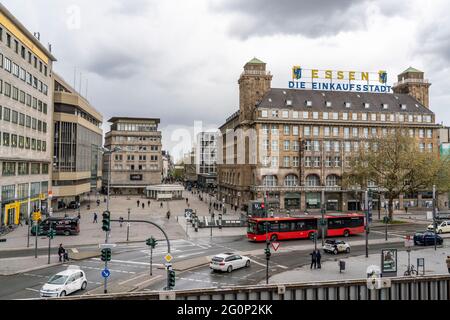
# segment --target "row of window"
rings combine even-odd
[[[0,67],[12,74],[25,83],[47,96],[48,94],[48,86],[43,82],[24,69],[20,67],[15,63],[5,56],[4,58],[2,54],[0,54]]]
[[[150,146],[150,149],[149,146],[131,145],[133,146],[121,146],[121,149],[126,152],[141,152],[154,151],[158,151],[160,147],[156,146]]]
[[[135,157],[135,155],[127,155],[127,161],[134,161],[138,159],[140,160],[138,161],[145,161],[147,160],[147,156],[145,155],[140,155]],[[115,155],[115,161],[123,161],[123,155]],[[152,161],[156,161],[158,160],[158,156],[152,156],[154,155],[150,156],[150,160]]]
[[[149,141],[159,141],[159,139],[158,137],[154,137],[128,136],[114,136],[113,139],[114,142],[130,142]]]
[[[23,104],[47,115],[48,109],[47,104],[40,100],[34,97],[22,90],[14,86],[5,81],[0,80],[0,94],[4,94],[4,95],[13,99],[14,100],[18,101]]]
[[[34,55],[21,44],[20,47],[20,54],[19,51],[19,41],[16,39],[14,39],[14,48],[10,47],[12,46],[12,37],[7,31],[6,33],[6,44],[9,48],[13,49],[15,53],[21,56],[24,60],[28,60],[29,64],[34,66],[35,69],[39,70],[39,72],[45,74],[43,75],[47,77],[48,74],[47,65],[41,61]],[[3,41],[3,28],[0,27],[0,41],[4,42]]]
[[[37,139],[4,132],[3,131],[0,145],[6,146],[10,146],[14,148],[28,149],[46,152],[46,148],[47,144],[46,141],[44,141]]]
[[[49,165],[45,163],[39,163],[17,162],[2,162],[2,176],[30,175],[47,174],[49,173]]]
[[[355,137],[360,137],[369,138],[369,134],[374,137],[380,135],[386,136],[389,132],[387,128],[379,128],[375,127],[367,128],[350,127],[308,126],[303,126],[303,130],[303,136],[319,136],[321,131],[322,131],[323,136],[328,137],[332,136],[337,137],[342,133],[344,138]],[[433,138],[433,129],[418,129],[411,128],[407,129],[403,132],[411,137],[415,137],[416,135],[420,138]],[[269,135],[269,127],[271,135],[279,135],[279,125],[273,124],[274,125],[263,124],[261,127],[261,131],[263,135]],[[282,125],[283,135],[293,135],[298,136],[300,131],[302,127],[300,126]],[[396,132],[396,128],[391,128],[389,133],[393,134]]]
[[[283,186],[298,186],[299,180],[296,174],[288,174],[284,179]],[[264,186],[278,186],[278,180],[277,176],[272,175],[268,175],[263,177],[262,182]],[[306,182],[307,186],[320,186],[320,178],[316,175],[308,175],[306,178]],[[337,175],[327,175],[325,182],[327,186],[338,186],[340,179]]]
[[[112,126],[113,131],[114,130],[123,131],[129,131],[148,132],[157,131],[157,124],[151,124],[143,123],[139,124],[135,123],[116,123],[118,124]]]
[[[43,193],[48,193],[48,185],[49,185],[48,181],[43,181],[41,182],[33,182],[29,183],[17,184],[17,198],[16,195],[16,185],[7,185],[1,187],[1,202],[6,203],[11,202],[17,199],[22,200],[26,199],[29,197],[34,197],[38,195],[42,192]],[[28,203],[22,203],[21,213],[27,211],[26,207]],[[29,209],[35,209],[34,207]],[[33,207],[35,205],[32,203]]]
[[[40,132],[47,133],[47,123],[32,117],[16,111],[9,108],[0,106],[0,120],[3,120],[7,122],[11,122],[18,125],[28,127],[26,128],[31,128]]]
[[[348,121],[346,120],[359,121],[379,121],[384,122],[388,121],[393,122],[419,122],[432,123],[432,115],[412,114],[391,113],[389,114],[370,112],[372,113],[364,113],[334,112],[302,111],[277,110],[271,110],[271,118],[279,118],[281,113],[281,118],[290,119],[302,119],[325,120],[341,120]],[[261,110],[261,118],[269,118],[269,110]]]
[[[115,170],[125,170],[129,171],[136,170],[159,170],[159,166],[157,165],[129,165],[115,164],[114,167]]]
[[[359,150],[359,146],[364,143],[365,146],[369,146],[369,142],[365,141],[339,141],[327,140],[322,142],[318,140],[304,140],[304,151],[311,151],[320,152],[323,148],[323,151],[328,152],[340,152],[341,148],[346,152],[355,151],[357,152]],[[283,140],[283,151],[299,151],[300,143],[296,140],[292,141],[288,140]],[[274,152],[279,151],[278,140],[272,140],[270,146],[270,150]],[[269,140],[263,140],[262,150],[269,151]],[[433,143],[419,143],[419,148],[421,145],[425,146],[425,144],[430,152],[433,148]],[[377,143],[373,142],[374,149],[376,149]]]

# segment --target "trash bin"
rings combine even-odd
[[[341,273],[343,270],[345,270],[345,266],[346,264],[344,260],[339,260],[339,269]]]

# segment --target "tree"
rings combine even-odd
[[[448,191],[450,187],[450,164],[449,157],[440,158],[438,151],[430,152],[419,149],[419,143],[417,139],[409,136],[407,130],[403,127],[397,127],[390,130],[388,134],[364,140],[357,152],[350,157],[350,170],[344,174],[344,184],[348,187],[356,187],[365,190],[371,182],[378,187],[388,200],[389,208],[389,216],[392,220],[393,212],[393,202],[399,195],[432,189],[433,184],[440,191]]]

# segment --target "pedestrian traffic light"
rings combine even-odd
[[[53,239],[56,234],[56,230],[52,229],[50,229],[47,234],[47,237],[51,239]]]
[[[174,270],[169,270],[168,277],[169,278],[168,281],[169,289],[171,289],[175,287],[175,279],[176,275]]]
[[[271,255],[270,248],[265,248],[264,250],[265,252],[266,258],[268,261]]]
[[[101,260],[104,261],[110,261],[111,259],[111,249],[109,248],[105,248],[101,250]]]
[[[110,231],[110,212],[108,211],[104,211],[102,215],[103,218],[102,223],[102,230],[106,232]]]

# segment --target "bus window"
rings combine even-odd
[[[254,222],[248,222],[247,231],[249,233],[256,234],[256,223]]]
[[[282,232],[287,232],[291,231],[290,224],[290,222],[280,222],[279,225],[279,231]]]
[[[343,218],[338,218],[340,219],[334,218],[332,219],[328,219],[328,229],[337,229],[345,227],[345,224]]]
[[[278,232],[278,223],[274,221],[267,222],[263,221],[262,221],[258,223],[258,234],[262,234],[266,233],[266,223],[268,223],[269,229],[268,227],[268,232]]]
[[[364,218],[362,217],[358,217],[354,218],[351,218],[349,223],[349,227],[359,227],[364,226]]]

